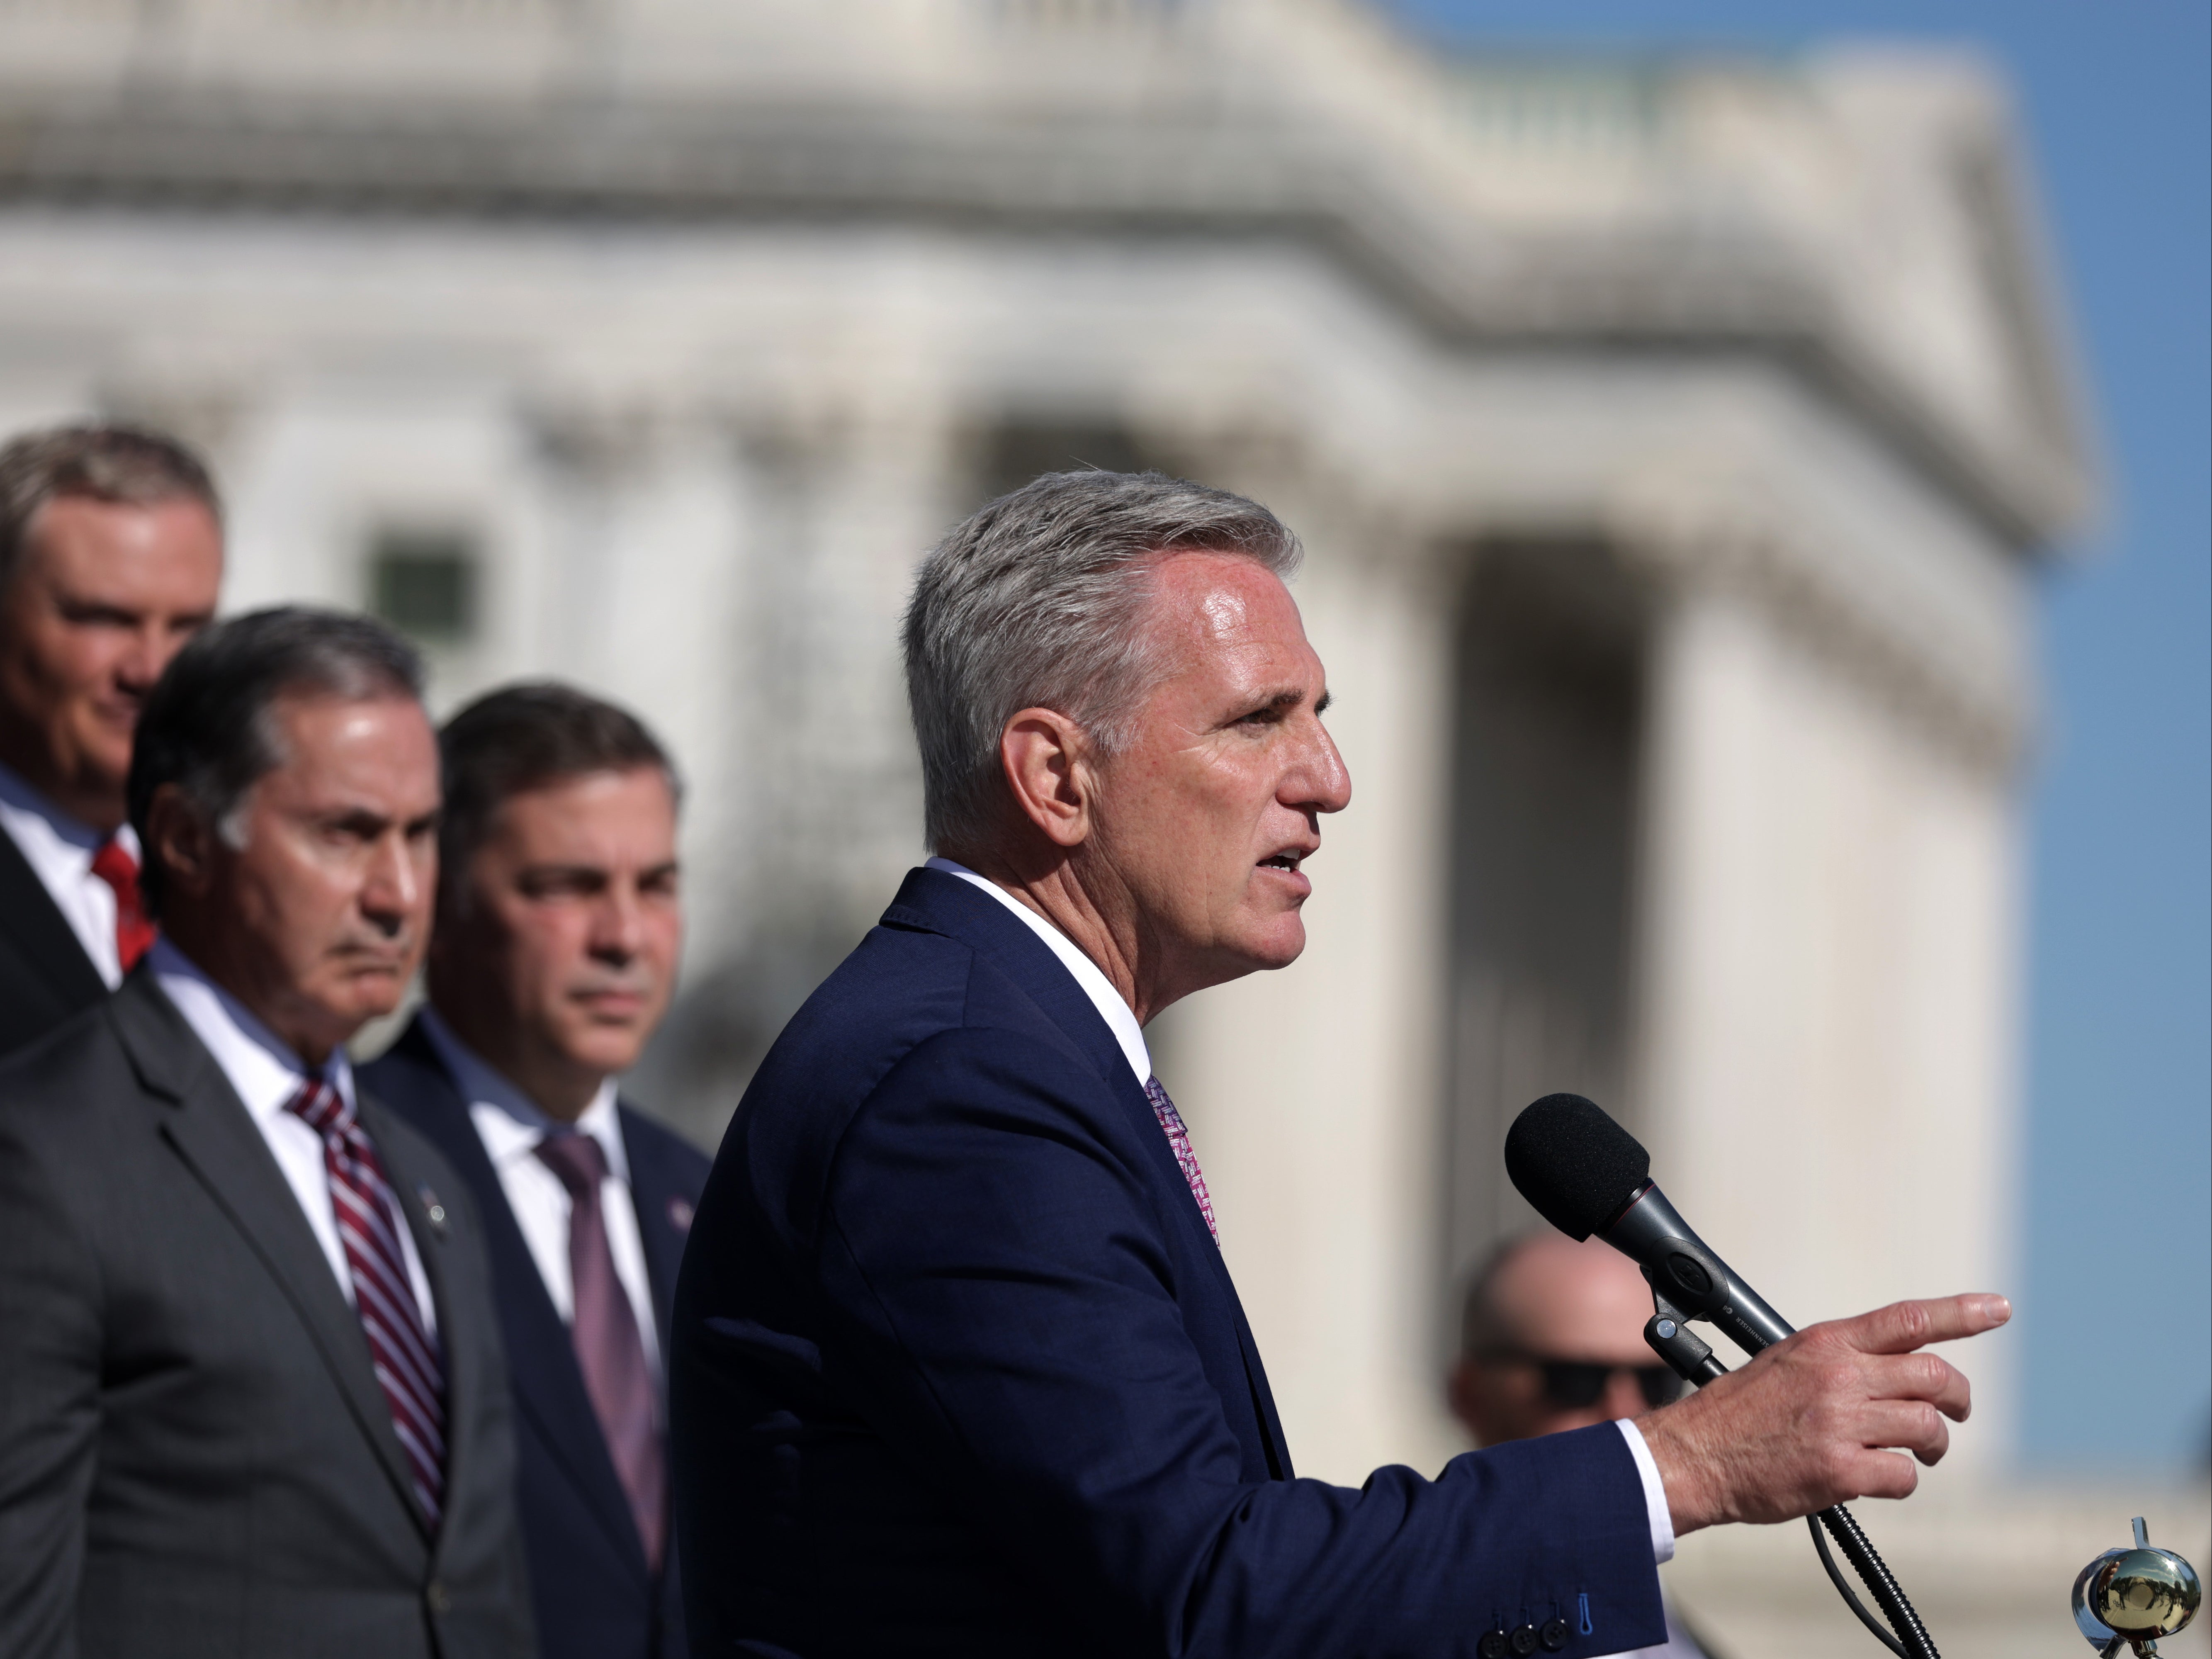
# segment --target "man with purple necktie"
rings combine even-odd
[[[1857,1494],[1909,1490],[1911,1452],[1932,1462],[1967,1402],[1965,1379],[1913,1347],[2001,1322],[1999,1298],[1949,1298],[1810,1329],[1692,1399],[1626,1420],[1462,1455],[1431,1479],[1386,1467],[1355,1490],[1296,1477],[1264,1369],[1224,1262],[1196,1148],[1150,1062],[1143,1024],[1185,994],[1297,958],[1322,818],[1349,804],[1348,773],[1323,722],[1328,689],[1286,587],[1297,544],[1265,508],[1224,492],[1163,477],[1088,472],[1047,476],[978,510],[924,561],[907,615],[904,647],[932,858],[777,1039],[741,1103],[699,1206],[678,1288],[672,1380],[676,1512],[695,1653],[827,1659],[876,1656],[1209,1656],[1209,1659],[1614,1654],[1664,1639],[1656,1570],[1680,1532],[1729,1519],[1783,1520]],[[1360,1132],[1358,1098],[1342,1102],[1346,1134]]]
[[[514,1504],[510,1405],[480,1226],[465,1186],[432,1146],[358,1089],[343,1045],[365,1022],[395,1008],[419,962],[430,923],[440,798],[436,753],[412,648],[374,622],[332,613],[279,609],[217,623],[182,650],[149,697],[137,734],[128,797],[162,935],[114,995],[0,1067],[0,1636],[9,1659],[526,1659],[534,1650]]]
[[[438,922],[428,960],[428,1003],[392,1049],[362,1070],[368,1086],[442,1152],[467,1183],[483,1221],[517,1411],[517,1497],[544,1659],[679,1659],[687,1651],[668,1526],[664,1365],[669,1314],[687,1229],[708,1171],[705,1156],[618,1097],[614,1078],[632,1066],[670,1005],[681,941],[675,770],[658,740],[629,713],[563,684],[534,682],[490,692],[453,715],[440,735],[445,793]]]

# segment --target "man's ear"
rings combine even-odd
[[[1092,747],[1080,726],[1057,711],[1032,707],[1014,714],[1001,732],[1000,750],[1003,771],[1021,813],[1059,848],[1073,848],[1091,834],[1091,802],[1096,777],[1091,769]]]
[[[159,786],[149,805],[144,855],[161,866],[165,889],[199,896],[206,892],[212,882],[216,836],[215,827],[173,782]]]

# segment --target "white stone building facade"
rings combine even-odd
[[[763,1042],[919,859],[919,785],[900,694],[895,621],[921,552],[987,495],[1049,467],[1152,465],[1257,495],[1309,544],[1298,597],[1331,676],[1355,802],[1327,826],[1302,962],[1190,1000],[1153,1029],[1160,1070],[1187,1112],[1302,1468],[1336,1480],[1458,1450],[1437,1385],[1455,1279],[1490,1237],[1526,1219],[1496,1165],[1511,1112],[1553,1088],[1592,1092],[1638,1130],[1677,1205],[1801,1322],[1917,1293],[2015,1283],[2021,770],[2036,719],[2031,592],[2037,560],[2087,509],[2094,484],[2002,87],[1964,59],[1841,51],[1796,62],[1443,57],[1335,0],[0,0],[0,428],[102,410],[166,422],[206,446],[230,496],[232,609],[288,599],[383,607],[430,643],[441,706],[514,675],[566,675],[634,705],[670,739],[689,775],[687,995],[641,1089],[669,1116],[710,1139]],[[1960,1461],[2001,1465],[2011,1387],[2002,1341],[1977,1357],[1984,1401]],[[1791,1650],[1856,1651],[1865,1637],[1821,1606]]]

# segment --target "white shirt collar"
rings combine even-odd
[[[263,1123],[283,1112],[307,1079],[309,1071],[304,1061],[228,991],[218,984],[163,935],[156,940],[148,956],[161,988],[216,1061],[252,1117]],[[339,1046],[316,1074],[336,1087],[349,1108],[356,1104],[354,1081],[346,1051]]]
[[[16,813],[31,815],[41,822],[58,841],[82,851],[88,862],[107,836],[61,810],[5,764],[0,763],[0,805]],[[137,856],[137,840],[125,824],[118,833],[118,838]]]
[[[923,866],[957,877],[994,898],[1025,924],[1054,953],[1092,1003],[1115,1037],[1141,1087],[1152,1078],[1152,1069],[1142,1030],[1132,1010],[1099,967],[1053,923],[1020,902],[997,884],[960,864],[941,857],[931,857]]]
[[[511,1081],[465,1044],[427,1003],[418,1015],[427,1036],[469,1104],[471,1117],[495,1166],[532,1156],[540,1141],[572,1127],[544,1112]],[[610,1176],[628,1185],[627,1158],[620,1128],[616,1079],[606,1077],[573,1127],[599,1141],[605,1156]]]

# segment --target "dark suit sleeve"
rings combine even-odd
[[[46,1151],[22,1132],[23,1112],[0,1109],[0,1652],[16,1659],[75,1652],[76,1599],[84,1557],[87,1504],[94,1474],[102,1343],[100,1275],[94,1253],[51,1178]]]
[[[827,1314],[824,1373],[1025,1570],[1115,1653],[1300,1656],[1472,1655],[1484,1631],[1560,1615],[1576,1630],[1566,1654],[1608,1654],[1664,1640],[1645,1505],[1632,1459],[1612,1425],[1455,1459],[1433,1483],[1401,1467],[1379,1470],[1357,1492],[1310,1480],[1252,1483],[1243,1479],[1240,1448],[1182,1326],[1160,1217],[1140,1171],[1116,1152],[1110,1097],[1067,1085],[1067,1057],[1001,1031],[945,1033],[913,1051],[871,1094],[836,1150],[814,1237]]]

